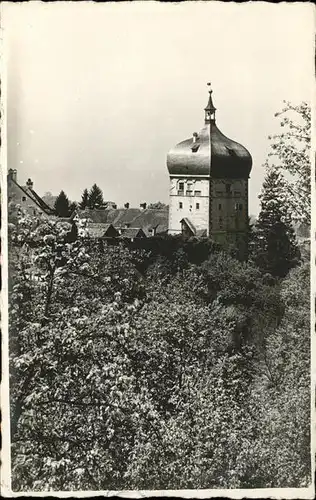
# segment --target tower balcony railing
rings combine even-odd
[[[184,191],[182,190],[178,190],[178,195],[180,196],[184,196]]]

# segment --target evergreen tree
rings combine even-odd
[[[83,210],[87,208],[88,204],[89,196],[88,190],[86,189],[84,189],[84,190],[81,197],[81,202],[79,204],[79,208]]]
[[[59,194],[55,201],[54,208],[57,215],[61,217],[68,217],[69,215],[70,203],[68,198],[64,191],[62,190]]]
[[[300,255],[287,205],[285,183],[282,174],[276,169],[271,166],[268,170],[263,186],[262,194],[259,197],[261,201],[261,210],[254,231],[252,245],[252,251],[253,259],[260,269],[270,273],[274,276],[283,277],[299,262]]]
[[[88,198],[88,208],[92,209],[99,208],[104,204],[102,203],[104,203],[102,190],[95,184],[94,184],[90,190]]]

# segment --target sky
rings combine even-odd
[[[218,128],[227,136],[245,146],[252,154],[253,164],[249,186],[249,212],[255,216],[260,208],[258,199],[264,175],[263,164],[269,152],[268,135],[281,131],[275,113],[283,107],[283,99],[298,105],[302,100],[311,102],[314,80],[314,34],[315,18],[312,4],[296,2],[275,4],[264,2],[235,3],[229,2],[184,2],[180,3],[138,2],[115,3],[69,2],[44,3],[2,3],[2,28],[6,61],[7,97],[7,132],[8,168],[17,168],[19,183],[23,184],[31,176],[36,191],[41,195],[48,191],[56,195],[63,189],[71,200],[79,201],[83,190],[97,183],[103,191],[104,198],[115,202],[120,206],[127,202],[136,207],[143,202],[168,201],[169,185],[166,157],[168,150],[201,129],[204,123],[204,111],[208,98],[207,82],[211,81]]]

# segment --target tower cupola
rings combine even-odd
[[[210,175],[215,178],[248,178],[252,167],[252,158],[248,150],[241,144],[225,136],[218,128],[215,119],[216,109],[213,103],[212,94],[212,90],[209,90],[209,99],[205,110],[205,123],[200,132],[177,144],[170,150],[167,156],[167,165],[170,175]]]
[[[205,124],[214,123],[215,125],[215,117],[216,109],[213,103],[212,96],[211,84],[210,82],[206,84],[210,87],[209,94],[209,99],[206,108],[204,108],[205,114]]]

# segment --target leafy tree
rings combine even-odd
[[[268,137],[272,140],[271,146],[272,150],[270,154],[277,162],[275,166],[279,170],[285,172],[284,186],[287,197],[287,202],[289,206],[293,220],[310,225],[311,217],[311,162],[310,158],[311,144],[311,108],[305,101],[299,105],[295,106],[289,102],[284,101],[284,108],[279,112],[274,115],[281,118],[280,126],[285,128],[285,132]]]
[[[54,208],[54,205],[57,197],[55,196],[50,192],[45,192],[45,193],[42,197],[43,201],[49,206],[52,208]]]
[[[61,217],[68,217],[69,215],[70,203],[68,198],[64,191],[62,190],[59,194],[55,201],[54,208],[57,215]]]
[[[89,193],[88,202],[87,206],[91,209],[100,208],[103,204],[104,203],[102,191],[95,183],[90,190]]]
[[[143,250],[122,245],[104,246],[82,239],[69,243],[66,238],[71,225],[55,220],[32,217],[11,206],[9,230],[10,296],[10,374],[12,483],[14,491],[36,490],[139,489],[291,487],[308,485],[310,478],[309,429],[309,286],[307,265],[293,269],[282,282],[262,272],[253,264],[238,261],[224,253],[212,252],[207,262],[192,264],[186,257],[187,252],[179,247],[173,262],[160,252],[148,266],[139,265],[149,257]]]
[[[257,415],[256,420],[257,433],[254,443],[255,452],[248,463],[250,473],[257,478],[256,487],[274,487],[286,484],[290,487],[294,485],[301,487],[309,485],[310,481],[310,330],[310,269],[307,263],[290,271],[281,286],[281,297],[285,305],[284,317],[276,329],[270,331],[266,337],[265,350],[256,361],[256,374],[249,403]],[[246,479],[245,487],[249,487],[250,483]]]
[[[168,208],[168,205],[162,202],[158,201],[159,202],[149,204],[147,208],[152,209],[163,209]]]
[[[259,197],[261,201],[261,210],[255,228],[255,232],[253,236],[253,259],[260,269],[275,276],[283,277],[287,274],[289,270],[297,265],[300,256],[294,232],[284,196],[284,179],[281,173],[277,169],[270,167],[264,181],[261,195]]]
[[[79,204],[79,208],[83,210],[87,208],[89,199],[89,194],[87,189],[85,188],[82,194],[81,198],[81,202]]]

